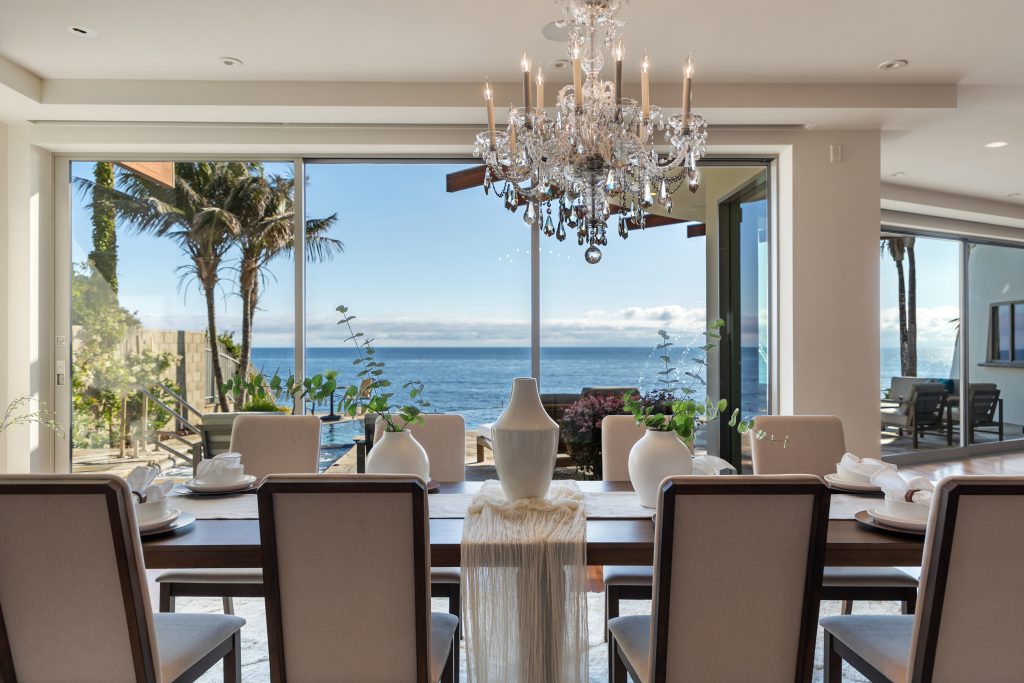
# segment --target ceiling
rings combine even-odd
[[[0,0],[0,71],[0,120],[27,119],[209,121],[324,121],[381,120],[372,106],[353,112],[343,106],[345,97],[394,84],[445,84],[447,91],[467,93],[446,114],[453,123],[482,123],[477,89],[484,77],[508,85],[509,98],[519,77],[518,60],[525,45],[553,83],[569,79],[549,65],[565,56],[565,45],[547,40],[540,29],[561,14],[552,0],[515,4],[466,0],[344,2],[315,0],[289,4],[264,0],[182,0],[158,6],[126,1]],[[1018,0],[899,0],[846,2],[737,0],[698,5],[670,0],[634,0],[624,4],[627,82],[636,83],[644,49],[650,52],[656,97],[674,98],[683,60],[691,50],[697,65],[694,105],[715,122],[882,128],[882,177],[888,183],[1024,204],[1024,145],[1024,83],[1018,28],[1024,23],[1024,4]],[[897,103],[900,88],[918,84],[958,86],[956,106],[909,106]],[[818,86],[855,92],[861,87],[886,88],[892,104],[829,106],[829,96],[811,102]],[[770,99],[771,83],[788,93],[801,86],[810,103],[800,106],[755,106]],[[246,85],[261,88],[266,100],[246,89],[246,101],[227,107],[215,97]],[[729,86],[763,89],[751,102],[730,105]],[[909,68],[882,72],[877,65],[889,59],[908,59]],[[307,99],[301,112],[289,110],[287,98],[301,91]],[[66,30],[71,25],[97,30],[97,38],[76,37]],[[245,64],[227,68],[218,59],[235,56]],[[983,145],[998,139],[1011,143],[1002,149],[986,149]],[[424,114],[408,106],[408,122]]]

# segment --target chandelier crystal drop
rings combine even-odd
[[[485,162],[484,189],[495,193],[512,213],[525,204],[524,223],[564,241],[567,229],[576,231],[578,244],[586,246],[586,262],[599,263],[610,221],[623,239],[632,228],[645,228],[649,208],[658,205],[671,214],[673,193],[684,185],[696,193],[700,180],[696,164],[705,154],[707,124],[702,116],[689,112],[693,63],[688,58],[683,70],[682,112],[671,117],[649,101],[650,61],[645,54],[641,67],[641,101],[621,97],[624,47],[619,33],[625,22],[616,17],[622,0],[564,0],[565,19],[558,23],[568,29],[574,82],[559,89],[553,111],[544,107],[544,74],[538,67],[535,77],[525,51],[521,63],[524,87],[523,105],[509,107],[509,124],[504,131],[495,127],[493,92],[489,83],[484,87],[489,129],[477,135],[474,154]],[[606,49],[613,59],[613,80],[602,80]],[[551,207],[557,212],[557,230],[552,231]],[[664,145],[665,154],[658,153],[657,145]]]

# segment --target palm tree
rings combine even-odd
[[[209,341],[212,357],[212,365],[220,409],[228,411],[227,397],[223,389],[224,382],[215,313],[216,290],[220,282],[220,266],[241,230],[240,214],[244,212],[245,191],[250,178],[261,172],[261,165],[251,162],[187,162],[175,164],[175,186],[169,187],[129,170],[119,174],[115,190],[106,190],[85,179],[76,179],[76,186],[81,192],[108,199],[129,227],[139,233],[147,233],[174,240],[190,258],[190,263],[183,267],[182,280],[194,279],[205,296]]]
[[[917,376],[916,323],[916,264],[914,252],[914,237],[889,237],[882,239],[882,251],[888,253],[896,265],[898,280],[899,333],[900,343],[901,373],[905,376]],[[904,264],[905,258],[909,263],[909,297],[908,294],[908,283],[905,275]]]
[[[242,307],[241,353],[239,373],[243,378],[248,376],[251,363],[252,333],[255,314],[263,285],[267,280],[269,263],[282,254],[288,254],[293,250],[294,236],[293,178],[277,175],[266,177],[261,173],[251,179],[246,189],[240,221],[240,231],[234,239],[239,248],[238,283]],[[326,235],[337,219],[336,213],[324,218],[305,220],[305,256],[312,262],[324,262],[343,251],[343,243]]]

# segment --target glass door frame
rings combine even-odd
[[[958,243],[958,278],[959,290],[958,303],[960,324],[959,331],[959,375],[960,385],[958,397],[961,406],[969,412],[971,408],[968,399],[969,386],[972,380],[970,353],[971,326],[970,317],[970,245],[981,245],[1014,248],[1024,251],[1024,241],[1020,242],[973,234],[967,235],[922,228],[901,227],[883,222],[880,226],[880,239],[882,234],[940,240]],[[1024,438],[985,443],[969,443],[968,429],[960,429],[959,442],[951,447],[886,455],[882,459],[894,463],[908,465],[926,462],[934,462],[1010,453],[1021,450],[1024,445]],[[962,412],[960,421],[970,420],[971,416]]]
[[[734,408],[741,405],[742,393],[742,381],[739,369],[741,336],[739,327],[741,274],[740,269],[738,234],[739,224],[734,222],[728,207],[749,191],[752,184],[760,182],[755,178],[718,200],[718,318],[725,321],[719,346],[718,372],[719,396],[728,401],[730,415]],[[774,196],[774,178],[775,160],[771,158],[749,158],[741,160],[729,158],[725,164],[713,159],[713,165],[724,166],[730,165],[761,166],[765,169],[764,186],[767,219],[768,341],[767,394],[767,415],[778,411],[778,390],[777,386],[778,350],[776,330],[777,310],[777,285],[776,202]],[[742,437],[724,419],[720,421],[718,434],[719,456],[731,463],[742,473]]]

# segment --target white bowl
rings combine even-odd
[[[135,507],[137,522],[141,526],[166,516],[168,512],[168,500],[164,499],[156,502],[136,503]]]
[[[927,521],[930,508],[929,504],[918,503],[892,499],[887,496],[885,499],[885,511],[896,517],[918,521]]]
[[[841,464],[837,464],[836,472],[840,479],[853,483],[861,483],[866,484],[870,483],[870,477],[861,473],[857,472],[846,467]]]

